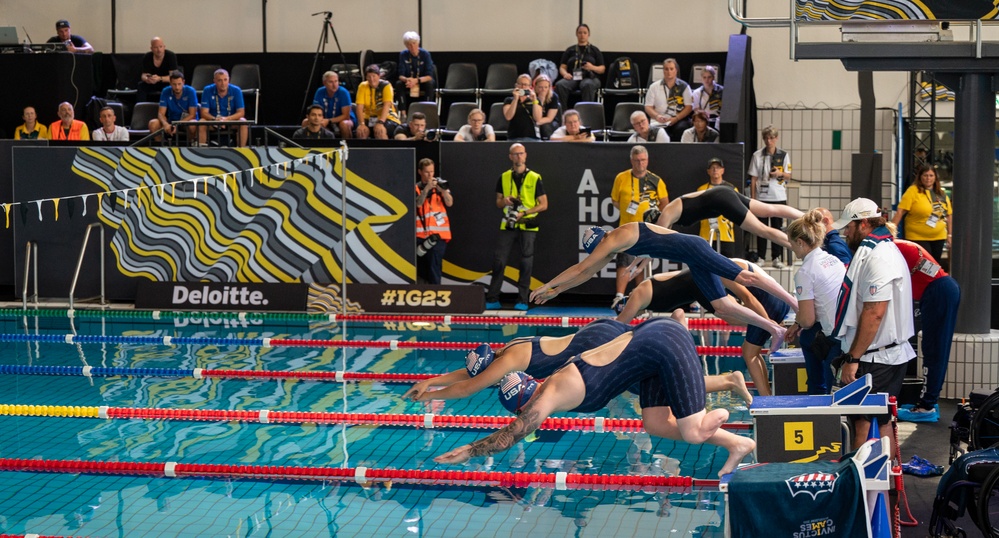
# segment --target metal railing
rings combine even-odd
[[[99,229],[100,237],[99,249],[100,267],[100,306],[105,307],[109,305],[106,301],[105,282],[105,254],[104,250],[105,240],[105,232],[101,223],[93,223],[87,226],[82,246],[81,247],[69,292],[69,310],[74,309],[74,299],[75,291],[91,232],[95,227]]]
[[[28,296],[28,285],[29,277],[33,276],[34,285],[33,292],[34,290],[33,301],[36,308],[39,306],[38,281],[37,244],[29,240],[26,244],[24,272],[24,277],[22,291],[22,309],[27,310]]]

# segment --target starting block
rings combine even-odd
[[[754,421],[754,437],[757,443],[756,460],[762,462],[803,462],[838,459],[844,452],[844,428],[841,418],[846,415],[875,415],[888,413],[888,394],[870,394],[872,377],[868,374],[831,395],[765,396],[756,397],[749,409]]]
[[[769,354],[768,358],[773,367],[773,394],[778,396],[787,395],[802,395],[807,394],[807,374],[803,352],[799,347],[779,350]]]

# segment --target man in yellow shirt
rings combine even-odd
[[[669,202],[666,184],[662,178],[648,170],[648,151],[644,146],[638,145],[631,148],[630,157],[632,168],[622,172],[616,176],[612,190],[611,197],[620,214],[619,226],[633,222],[655,222],[662,210]],[[628,282],[627,269],[634,259],[630,254],[618,253],[616,259],[616,294],[611,307],[614,308],[624,297]],[[636,284],[641,281],[641,275],[636,275]]]
[[[721,243],[720,254],[730,258],[735,256],[733,225],[731,221],[720,215],[716,217],[701,221],[699,235],[706,240],[711,240],[711,230],[715,228],[715,236]],[[723,179],[725,171],[723,160],[716,157],[709,160],[707,171],[710,180],[702,185],[696,190],[703,191],[713,187],[729,188],[739,192],[735,185]]]
[[[378,65],[371,64],[365,70],[366,81],[361,83],[357,91],[356,103],[357,107],[356,113],[358,124],[355,130],[356,137],[363,139],[371,136],[378,139],[388,139],[400,124],[399,116],[394,104],[394,98],[393,87],[389,82],[381,80],[380,70]]]

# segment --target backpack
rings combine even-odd
[[[555,63],[547,59],[535,59],[529,63],[528,72],[533,80],[535,78],[540,74],[545,74],[553,84],[558,78],[558,69]]]
[[[613,87],[616,89],[629,89],[636,86],[635,80],[632,73],[632,63],[630,58],[624,57],[616,59],[616,75],[612,83]]]

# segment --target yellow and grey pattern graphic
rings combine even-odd
[[[837,20],[971,20],[979,19],[991,20],[999,17],[999,0],[966,0],[959,2],[952,0],[795,0],[795,18],[800,21]]]
[[[260,148],[211,151],[183,148],[81,148],[74,161],[73,172],[101,187],[99,219],[116,231],[111,242],[122,274],[159,281],[274,282],[337,282],[341,280],[341,243],[344,239],[342,220],[340,162],[337,151],[328,157],[300,149]],[[347,168],[346,243],[353,261],[348,278],[356,282],[407,282],[414,271],[412,262],[385,243],[378,235],[409,213],[408,204]],[[123,190],[125,195],[105,194]]]

